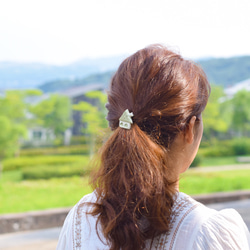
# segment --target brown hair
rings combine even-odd
[[[152,45],[137,52],[123,61],[112,80],[108,94],[108,101],[107,108],[109,112],[107,118],[113,133],[103,146],[100,153],[101,161],[100,169],[93,180],[95,185],[98,201],[94,205],[93,215],[98,215],[97,223],[101,223],[103,233],[109,244],[111,249],[141,249],[145,247],[145,240],[154,238],[155,236],[170,230],[170,221],[175,191],[172,184],[177,180],[172,180],[169,174],[174,166],[168,166],[168,153],[171,148],[171,144],[179,132],[184,130],[192,116],[199,116],[206,106],[210,90],[209,84],[203,70],[193,62],[184,59],[179,55],[160,45]],[[119,127],[119,118],[126,109],[134,114],[132,128],[128,130]]]

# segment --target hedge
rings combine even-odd
[[[190,167],[193,168],[191,167],[196,167],[200,166],[203,159],[203,157],[199,154],[197,154],[195,158],[191,164]]]
[[[84,144],[88,144],[90,140],[88,136],[72,136],[71,139],[70,144],[75,145]]]
[[[91,169],[87,166],[77,165],[66,165],[62,166],[39,166],[26,168],[22,169],[22,179],[26,180],[29,179],[35,180],[38,179],[46,179],[62,177],[81,176],[88,174],[89,174],[90,170]]]
[[[89,146],[87,145],[72,145],[70,146],[56,147],[46,148],[42,148],[24,149],[20,150],[20,156],[30,156],[49,155],[85,155],[89,154]]]
[[[223,141],[218,141],[213,145],[210,146],[206,148],[200,148],[199,151],[200,154],[205,157],[211,157],[230,156],[250,155],[250,138],[235,138],[235,139]]]
[[[250,153],[250,138],[243,138],[241,139],[235,139],[230,143],[232,143],[231,146],[233,149],[235,153],[235,155],[249,155]]]
[[[235,155],[234,151],[231,147],[220,145],[215,145],[217,146],[212,146],[208,148],[204,149],[199,149],[199,152],[202,156],[207,157],[212,157],[229,156],[233,156]]]
[[[80,163],[83,165],[87,165],[89,161],[89,157],[85,156],[39,156],[37,157],[23,157],[7,159],[3,161],[3,170],[6,171],[20,169],[27,167],[32,167],[44,165],[51,165],[56,166],[69,164]]]

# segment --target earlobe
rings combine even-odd
[[[195,133],[194,128],[195,130],[194,126],[195,127],[196,116],[192,116],[192,117],[189,122],[185,132],[185,138],[187,143],[192,144],[194,140],[194,131]]]

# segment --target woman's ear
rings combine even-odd
[[[192,144],[194,140],[195,128],[195,126],[196,116],[192,116],[185,130],[185,135],[184,137],[187,143]]]

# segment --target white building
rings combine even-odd
[[[250,91],[250,79],[249,79],[242,81],[238,83],[231,87],[226,88],[224,91],[227,96],[227,97],[231,98],[239,91],[244,89],[248,91]]]

